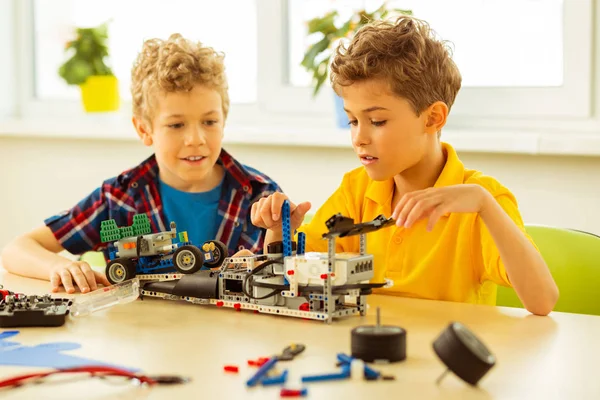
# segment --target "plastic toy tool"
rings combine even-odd
[[[447,367],[446,371],[435,382],[439,384],[450,370],[464,381],[475,386],[478,382],[496,363],[496,358],[488,349],[479,338],[474,335],[466,326],[458,322],[453,322],[440,334],[433,344],[433,348],[435,352],[441,360]]]
[[[268,373],[275,365],[279,361],[291,361],[299,354],[305,350],[305,346],[302,344],[292,344],[284,349],[281,355],[276,355],[272,357],[258,369],[258,370],[246,383],[248,387],[254,386],[261,382],[267,385],[284,383],[289,372],[286,369],[279,377],[271,378],[265,377]]]
[[[380,372],[373,369],[364,363],[364,361],[357,359],[343,353],[338,353],[337,355],[338,365],[342,368],[339,372],[302,376],[301,381],[305,383],[312,382],[319,382],[335,380],[342,380],[352,378],[360,378],[368,380],[389,379],[387,376],[383,376]]]
[[[136,300],[139,296],[139,279],[136,277],[130,280],[94,291],[77,297],[71,308],[71,316],[78,317],[86,316],[94,312],[120,304],[124,304]]]
[[[354,328],[351,332],[351,344],[352,356],[367,362],[396,362],[406,359],[406,332],[402,327],[381,325],[380,320],[380,311],[378,306],[377,311],[377,324],[374,326],[361,326]]]

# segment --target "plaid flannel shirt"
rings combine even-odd
[[[74,254],[81,254],[87,251],[103,251],[107,257],[107,245],[100,242],[100,235],[101,222],[113,218],[119,226],[131,225],[135,214],[145,213],[149,217],[153,232],[169,230],[169,224],[165,218],[158,186],[158,167],[154,154],[138,166],[106,181],[98,188],[72,208],[45,220],[45,224],[51,229],[57,239],[66,250]],[[254,202],[277,191],[281,191],[278,185],[267,176],[252,168],[239,163],[222,148],[218,162],[226,171],[218,212],[221,221],[215,238],[227,245],[230,255],[243,248],[256,253],[262,252],[265,231],[252,225],[250,217],[250,209]]]

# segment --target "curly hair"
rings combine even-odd
[[[443,101],[450,109],[461,86],[461,74],[451,58],[451,52],[444,41],[436,39],[434,33],[426,22],[409,16],[402,16],[394,21],[378,21],[367,24],[356,33],[347,48],[341,43],[336,50],[331,67],[331,82],[335,91],[339,93],[339,88],[360,81],[372,79],[381,79],[388,82],[393,93],[408,100],[418,115],[436,101]]]
[[[179,34],[172,34],[167,40],[155,39],[146,40],[132,68],[131,83],[131,90],[134,116],[147,120],[151,120],[152,100],[156,92],[183,92],[192,90],[194,86],[198,84],[205,85],[217,91],[221,95],[224,119],[228,116],[229,104],[228,85],[226,77],[223,54],[217,52],[212,48],[204,46],[199,42],[193,42],[184,38]]]

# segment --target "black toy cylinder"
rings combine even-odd
[[[382,361],[395,362],[401,361],[406,359],[406,331],[400,327],[386,326],[363,326],[352,329],[351,333],[351,352],[353,357],[368,362]]]
[[[461,324],[457,323],[452,323],[440,334],[433,344],[433,348],[435,352],[444,364],[454,373],[463,380],[472,385],[476,385],[481,378],[495,365],[495,358],[480,340]]]
[[[183,276],[175,286],[172,293],[173,295],[194,297],[204,299],[217,299],[218,295],[219,275],[218,271],[201,270],[193,274]]]

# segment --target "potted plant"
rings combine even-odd
[[[108,38],[108,27],[105,23],[96,27],[88,28],[76,28],[76,38],[66,44],[65,52],[73,54],[59,69],[59,75],[70,85],[77,85],[81,88],[82,100],[86,112],[102,112],[118,110],[120,105],[118,82],[111,69],[105,62],[109,55],[108,47],[106,43]]]
[[[334,10],[308,21],[308,35],[316,37],[314,42],[305,53],[301,65],[312,74],[313,97],[317,95],[328,77],[329,67],[334,48],[342,40],[349,40],[364,25],[372,21],[385,19],[395,13],[399,14],[412,15],[412,11],[388,7],[387,1],[384,1],[381,6],[372,12],[368,12],[364,9],[354,11],[347,21],[340,21],[338,12]],[[348,128],[348,119],[343,109],[343,101],[335,94],[337,120],[338,126],[344,128]]]

